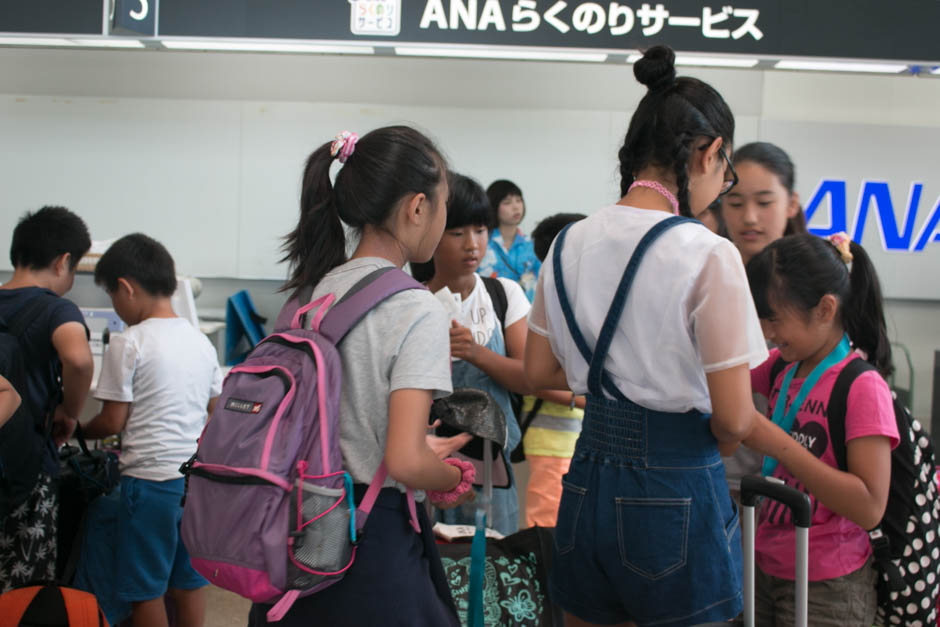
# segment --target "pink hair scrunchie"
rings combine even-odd
[[[449,491],[442,491],[428,490],[427,493],[429,499],[434,503],[440,503],[449,505],[456,503],[459,498],[471,489],[475,475],[475,471],[472,463],[451,457],[442,461],[460,469],[462,473],[461,480],[458,485]]]
[[[832,234],[827,237],[828,241],[837,249],[843,261],[846,265],[850,264],[854,258],[850,248],[852,239],[844,232],[840,232]]]
[[[336,135],[334,140],[331,145],[330,154],[343,165],[353,153],[357,142],[359,138],[356,133],[346,130]]]

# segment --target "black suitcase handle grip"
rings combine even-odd
[[[741,482],[741,497],[743,506],[756,507],[759,496],[765,496],[781,503],[788,507],[791,511],[794,524],[799,527],[807,528],[811,527],[811,503],[808,495],[798,490],[765,478],[757,476],[744,476]]]

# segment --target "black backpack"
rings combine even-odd
[[[892,451],[890,489],[886,511],[879,525],[868,532],[874,553],[874,566],[879,573],[877,625],[935,625],[937,621],[937,601],[940,588],[940,502],[938,495],[933,444],[930,437],[902,403],[894,397],[894,410],[899,436],[899,445]],[[838,466],[843,471],[847,470],[845,436],[845,420],[848,396],[852,383],[863,373],[876,368],[864,359],[854,359],[847,364],[837,378],[830,396],[827,412],[829,433]],[[779,359],[771,368],[772,382],[787,364]]]
[[[891,456],[891,480],[887,508],[880,524],[869,532],[874,552],[874,564],[880,575],[878,586],[879,605],[876,625],[935,625],[937,621],[937,601],[940,585],[940,501],[937,497],[936,470],[933,445],[929,436],[901,402],[894,398],[894,410],[900,439]],[[847,398],[852,382],[864,372],[875,369],[864,359],[855,359],[846,366],[834,384],[828,408],[829,429],[835,455],[840,469],[846,470],[845,419]]]
[[[24,350],[20,338],[29,324],[47,305],[47,300],[40,295],[27,302],[25,306],[7,320],[0,319],[0,374],[8,380],[21,396],[22,402],[10,420],[0,428],[0,520],[5,519],[8,514],[27,499],[35,485],[42,463],[47,438],[45,416],[35,416],[28,395],[26,361]]]
[[[496,316],[500,322],[505,340],[505,318],[508,308],[508,299],[504,287],[497,278],[489,277],[481,277],[485,287],[491,298]],[[542,399],[535,398],[535,404],[526,417],[522,419],[523,396],[510,391],[510,402],[516,418],[520,423],[520,428],[523,439],[527,429],[537,414],[542,404]],[[510,462],[519,463],[525,460],[523,445],[521,438],[519,443],[510,454]]]

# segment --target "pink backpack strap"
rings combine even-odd
[[[276,319],[274,326],[274,332],[282,332],[290,330],[295,316],[300,308],[311,300],[313,289],[312,287],[306,287],[297,291],[285,302]]]
[[[323,318],[335,299],[335,294],[329,293],[297,309],[291,320],[290,329],[300,329],[303,325],[303,316],[312,310],[316,310],[316,314],[312,323],[311,328],[315,331],[319,331],[320,324]]]
[[[370,484],[364,497],[360,503],[356,513],[356,519],[357,535],[362,531],[386,479],[388,475],[386,463],[383,460],[376,472]],[[417,519],[416,506],[413,490],[408,488],[406,494],[409,509],[410,523],[412,527],[417,533],[421,533],[420,525]]]
[[[267,622],[279,622],[286,614],[300,595],[300,590],[293,589],[286,592],[275,605],[270,608],[266,615]]]
[[[410,522],[412,527],[416,533],[420,534],[421,530],[416,511],[416,503],[414,497],[414,493],[412,488],[407,488],[406,493],[409,508]]]
[[[410,275],[395,267],[383,267],[364,277],[330,308],[318,330],[335,344],[339,343],[349,330],[353,327],[372,309],[387,298],[401,291],[413,289],[426,290],[427,288],[413,279]]]
[[[370,273],[349,289],[344,296],[334,303],[334,298],[321,297],[314,302],[310,302],[314,289],[310,287],[306,287],[294,293],[282,308],[275,322],[275,332],[282,332],[304,326],[304,318],[311,310],[316,309],[316,316],[312,329],[323,332],[335,345],[367,313],[375,306],[391,295],[407,289],[427,289],[409,275],[396,267],[383,267]],[[335,310],[337,315],[326,316]]]

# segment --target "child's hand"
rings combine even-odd
[[[472,502],[475,498],[476,494],[474,490],[470,489],[462,495],[454,502],[451,503],[439,502],[431,500],[431,504],[436,508],[442,510],[450,509],[458,507],[467,502]]]
[[[453,357],[461,359],[473,363],[479,347],[474,340],[470,329],[459,324],[456,320],[452,320],[450,332],[451,353]]]
[[[77,420],[67,415],[63,406],[60,404],[55,410],[53,418],[52,435],[55,444],[57,448],[65,444],[75,431],[77,424]]]
[[[465,446],[472,439],[472,435],[468,433],[462,433],[448,437],[443,437],[429,434],[425,436],[428,445],[440,459],[444,459],[448,457]]]

